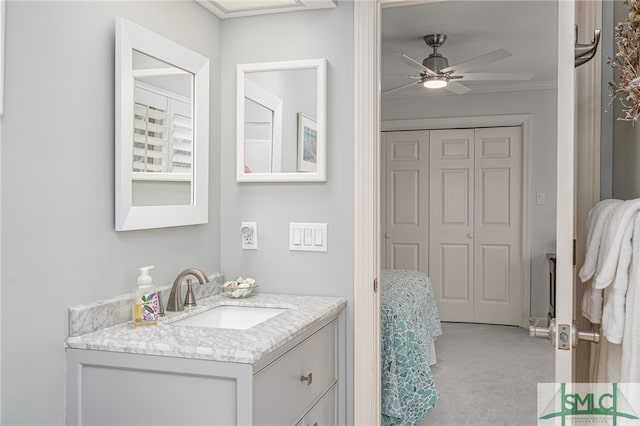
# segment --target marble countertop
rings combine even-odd
[[[254,363],[303,332],[314,324],[335,314],[344,308],[346,299],[339,297],[281,295],[257,293],[245,299],[231,299],[223,295],[216,295],[199,300],[196,307],[188,308],[183,312],[167,312],[156,326],[135,327],[131,321],[78,336],[68,337],[65,343],[66,348],[119,352],[244,363]],[[176,321],[221,305],[273,307],[288,308],[286,311],[251,328],[242,330],[171,325]]]

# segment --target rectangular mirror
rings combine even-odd
[[[239,64],[237,68],[237,182],[326,181],[326,59],[305,60],[265,63]]]
[[[116,168],[116,231],[166,227],[206,223],[208,219],[209,59],[125,19],[116,18]]]

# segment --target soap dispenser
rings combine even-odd
[[[139,268],[140,272],[134,294],[134,299],[132,311],[133,324],[137,326],[146,325],[153,325],[157,324],[159,309],[160,311],[158,295],[153,286],[151,277],[148,272],[155,266],[147,266]]]

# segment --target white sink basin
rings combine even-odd
[[[235,329],[248,329],[257,325],[287,310],[286,308],[275,308],[248,306],[242,306],[222,305],[184,319],[173,322],[172,325],[183,326],[190,326],[216,328]]]

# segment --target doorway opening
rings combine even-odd
[[[432,368],[436,384],[442,383],[441,401],[462,401],[464,391],[474,387],[452,372],[470,365],[484,365],[491,360],[498,363],[486,370],[495,386],[510,390],[501,399],[519,398],[516,389],[520,384],[530,392],[528,416],[535,415],[535,390],[537,381],[553,380],[553,350],[546,342],[530,341],[526,329],[530,317],[546,319],[549,306],[547,253],[554,251],[556,235],[555,223],[557,138],[557,55],[548,53],[536,61],[535,81],[479,82],[459,80],[472,91],[465,94],[428,89],[426,85],[405,83],[407,87],[399,90],[401,77],[421,73],[397,58],[403,54],[419,62],[431,52],[423,50],[427,34],[447,34],[447,42],[438,48],[453,64],[497,48],[509,51],[513,56],[472,72],[515,73],[535,66],[516,58],[530,51],[515,45],[524,39],[534,39],[533,31],[544,31],[545,45],[555,50],[557,43],[557,4],[549,2],[440,2],[381,9],[381,147],[380,230],[381,268],[422,270],[431,278],[443,322],[443,335],[434,340],[437,362]],[[504,145],[504,135],[490,135],[494,155],[515,158],[518,164],[492,164],[494,171],[483,167],[482,133],[498,127],[507,132],[514,128],[522,141]],[[511,247],[503,241],[482,241],[482,226],[499,222],[513,224],[516,238]],[[544,376],[528,375],[524,364],[509,365],[508,359],[516,348],[527,350],[543,363]],[[518,300],[506,319],[474,314],[482,309],[475,301],[488,299],[493,308],[508,298],[506,294]],[[497,342],[504,339],[505,332],[513,332],[518,338],[500,351]],[[419,236],[420,242],[395,240],[398,230]],[[425,422],[448,424],[446,418],[439,418],[437,404],[432,419],[427,415]],[[412,136],[419,135],[417,145],[427,146],[426,153],[410,149]],[[480,402],[489,393],[476,391],[469,399],[483,405],[490,399]],[[456,235],[447,232],[444,222],[463,224]],[[388,159],[407,154],[406,169]],[[517,324],[513,327],[469,323]],[[505,146],[521,148],[505,155]],[[474,24],[483,27],[471,36]],[[495,226],[487,235],[496,236]],[[476,333],[484,336],[479,341],[474,339]],[[524,17],[527,22],[515,22]]]

